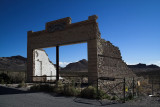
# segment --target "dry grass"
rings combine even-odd
[[[24,71],[20,72],[8,71],[0,71],[0,75],[2,73],[7,74],[10,79],[10,83],[22,83],[20,82],[25,81],[25,72]]]

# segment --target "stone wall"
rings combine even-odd
[[[100,38],[98,40],[98,68],[99,77],[103,76],[110,77],[121,77],[119,78],[128,77],[135,77],[135,74],[131,71],[132,70],[128,68],[126,63],[122,60],[122,58],[119,48],[115,46],[110,42]]]
[[[69,17],[61,19],[46,23],[46,27],[45,30],[35,32],[31,31],[28,31],[27,36],[28,34],[27,43],[27,80],[28,82],[32,82],[33,80],[32,76],[35,75],[34,68],[33,55],[33,51],[36,49],[51,47],[68,45],[73,44],[87,42],[88,46],[88,62],[89,62],[88,66],[88,70],[89,76],[88,74],[89,83],[91,83],[97,79],[97,56],[97,39],[99,35],[98,23],[96,21],[98,17],[95,15],[91,16],[89,16],[88,19],[80,22],[75,23],[71,23],[71,18]]]
[[[88,20],[86,20],[79,22],[75,23],[71,23],[71,18],[69,17],[61,19],[46,23],[46,27],[45,30],[39,31],[38,32],[28,31],[27,35],[27,80],[28,82],[32,82],[33,80],[32,76],[35,75],[34,68],[34,63],[35,65],[34,59],[33,50],[41,48],[53,47],[58,46],[68,45],[72,44],[79,43],[87,42],[88,54],[88,82],[90,83],[94,83],[92,82],[96,81],[98,76],[104,76],[119,77],[132,76],[134,75],[131,70],[130,70],[122,59],[120,52],[118,48],[114,46],[108,41],[101,39],[99,30],[98,25],[96,21],[98,17],[95,15],[88,17]]]

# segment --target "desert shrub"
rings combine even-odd
[[[132,92],[131,94],[130,92],[126,98],[126,100],[132,100],[133,98]]]
[[[81,97],[85,98],[94,99],[97,97],[97,92],[95,87],[91,86],[90,86],[86,88],[81,91]]]
[[[40,91],[51,92],[53,89],[53,87],[48,84],[43,84],[45,85],[40,85]]]
[[[25,73],[23,72],[9,72],[8,75],[10,78],[11,83],[22,83],[20,82],[25,81]]]
[[[72,85],[68,84],[67,84],[65,85],[64,86],[63,94],[69,96],[78,96],[80,93],[81,92]]]
[[[25,82],[23,80],[22,82],[18,84],[18,88],[25,87],[27,86]]]
[[[5,84],[4,80],[2,79],[1,78],[0,84]]]
[[[116,100],[117,98],[118,97],[114,96],[110,99],[112,100]]]
[[[31,88],[30,86],[30,90],[33,91],[38,91],[51,92],[53,91],[53,86],[51,86],[47,84],[34,84]]]
[[[18,71],[20,72],[16,71],[18,72],[12,71],[2,71],[4,72],[0,71],[0,83],[2,79],[3,79],[5,83],[22,83],[20,82],[25,81],[25,72],[23,71]]]
[[[98,92],[97,94],[97,89],[94,87],[92,86],[90,86],[86,88],[81,91],[81,97],[85,98],[94,99],[96,98],[101,99],[111,99],[111,97],[106,94],[103,90],[99,89],[98,88]]]
[[[1,73],[0,76],[0,83],[4,83],[2,84],[6,83],[10,83],[10,78],[7,74],[3,73]]]
[[[151,84],[149,84],[147,79],[143,79],[145,80],[141,81],[140,86],[137,86],[136,89],[138,96],[148,95],[151,94]]]
[[[29,88],[31,89],[29,90],[34,91],[40,91],[40,85],[35,84]]]
[[[79,90],[74,88],[71,84],[63,85],[60,81],[58,82],[53,86],[51,86],[47,84],[35,84],[29,89],[32,91],[39,91],[50,92],[54,92],[58,94],[62,94],[68,96],[76,96],[80,94],[80,91]]]
[[[53,85],[53,90],[52,91],[56,93],[61,94],[63,93],[63,88],[64,88],[62,83],[63,82],[59,81],[57,82],[56,83],[54,87]]]
[[[144,94],[146,89],[145,89],[141,86],[137,86],[136,89],[138,97],[139,96],[143,96]]]
[[[95,87],[91,86],[90,86],[86,88],[81,91],[81,97],[85,98],[94,99],[96,98],[101,99],[110,99],[112,98],[103,91],[104,90],[98,89],[98,93],[97,94],[97,89]]]
[[[104,92],[104,91],[99,89],[98,92],[98,97],[96,98],[101,99],[111,99],[111,97]]]
[[[74,87],[75,83],[73,80],[71,83],[70,83],[63,85],[61,81],[58,81],[54,87],[53,90],[55,93],[62,94],[68,96],[75,96],[79,95],[80,91]]]

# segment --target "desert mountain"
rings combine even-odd
[[[22,71],[26,70],[27,62],[27,58],[23,57],[18,55],[19,56],[4,57],[0,57],[0,70],[3,71],[3,70],[8,71]],[[138,75],[149,74],[147,75],[156,74],[154,75],[160,74],[160,67],[156,65],[150,64],[152,65],[148,65],[139,63],[140,64],[134,65],[128,65],[129,68],[132,69],[133,72]],[[61,67],[61,71],[79,71],[86,72],[88,69],[88,61],[86,59],[82,59],[82,60],[68,64],[66,67],[62,68]]]
[[[27,59],[23,57],[18,55],[18,56],[4,57],[0,57],[0,70],[3,71],[3,70],[8,71],[22,71],[26,70],[27,60]]]
[[[156,69],[154,68],[160,68],[159,66],[153,64],[149,65],[144,64],[140,63],[139,64],[133,65],[128,65],[129,68],[147,68],[145,69],[150,68]]]
[[[80,71],[84,72],[88,70],[88,61],[85,59],[84,59],[80,60],[80,61],[68,64],[65,68],[62,68],[61,71]]]
[[[153,64],[149,65],[144,64],[140,63],[139,64],[133,65],[128,65],[129,69],[130,67],[134,73],[139,76],[148,75],[160,75],[160,67],[156,65]]]

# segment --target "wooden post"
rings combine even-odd
[[[56,81],[60,80],[59,79],[59,46],[56,46]]]

